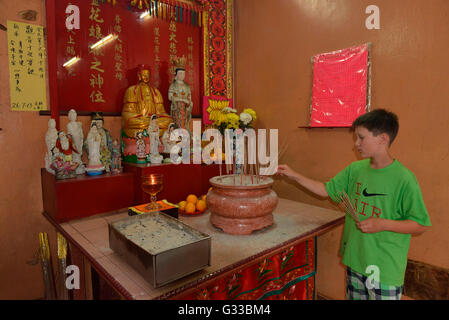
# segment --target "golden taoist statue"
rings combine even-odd
[[[124,100],[124,105],[122,111],[122,128],[127,137],[135,137],[137,133],[145,129],[148,130],[150,119],[153,114],[157,114],[157,121],[161,134],[168,128],[168,125],[174,120],[165,112],[162,95],[159,90],[149,85],[150,79],[150,67],[143,65],[138,65],[138,75],[139,83],[128,88],[125,93]]]

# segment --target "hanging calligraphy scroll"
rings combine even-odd
[[[311,109],[311,127],[350,127],[355,119],[370,109],[370,80],[369,44],[363,45],[349,48],[332,52],[317,55],[312,58],[313,66],[313,93]]]
[[[216,0],[214,1],[209,1],[210,4],[205,15],[204,42],[204,56],[206,57],[204,65],[205,96],[212,96],[225,97],[232,100],[232,22],[233,0]]]
[[[47,109],[45,65],[45,48],[43,27],[14,21],[7,21],[9,66],[10,76],[10,90],[11,110],[18,111],[38,111]]]
[[[118,1],[114,4],[97,0],[57,0],[55,4],[55,14],[57,81],[58,106],[60,111],[66,111],[73,108],[78,111],[98,111],[120,113],[123,106],[123,98],[126,88],[138,82],[136,69],[138,64],[151,65],[151,85],[158,88],[163,95],[166,112],[170,112],[168,97],[168,88],[174,77],[170,61],[173,56],[185,56],[187,60],[185,80],[191,88],[194,107],[192,111],[193,115],[201,115],[200,99],[202,95],[201,76],[202,53],[201,48],[201,31],[198,11],[190,11],[185,7],[169,5],[160,1],[148,2],[157,5],[151,7],[144,16],[145,11],[137,10],[125,1]],[[78,60],[63,66],[75,56]],[[103,40],[98,47],[91,49],[93,45]],[[76,19],[79,19],[79,30],[76,26]]]

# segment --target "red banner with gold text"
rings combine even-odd
[[[159,89],[164,99],[165,110],[170,113],[170,101],[168,101],[168,88],[174,77],[171,62],[172,56],[185,56],[187,60],[185,81],[191,86],[194,105],[192,115],[201,115],[200,97],[202,93],[200,80],[201,60],[201,28],[191,23],[191,15],[187,16],[187,10],[183,11],[184,20],[177,23],[169,6],[158,7],[157,17],[155,12],[141,19],[142,10],[137,11],[126,2],[117,2],[114,6],[109,3],[96,0],[57,0],[56,5],[57,75],[59,111],[66,111],[72,109],[80,111],[122,112],[124,91],[130,86],[137,83],[137,64],[149,64],[151,71],[151,85]],[[89,47],[108,36],[113,35],[106,42],[93,50]],[[65,68],[63,65],[75,56],[81,59]]]

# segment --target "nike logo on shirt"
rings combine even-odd
[[[386,194],[373,193],[369,193],[367,192],[367,188],[365,188],[362,193],[365,197],[378,196],[386,196]]]

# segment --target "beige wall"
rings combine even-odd
[[[47,130],[48,116],[39,116],[37,112],[16,112],[10,111],[9,98],[9,81],[7,43],[7,33],[0,30],[0,129],[0,151],[1,149],[0,166],[0,299],[35,299],[44,297],[44,291],[41,266],[27,264],[34,256],[39,247],[38,232],[48,232],[54,263],[56,258],[56,235],[54,229],[41,214],[43,209],[40,173],[40,168],[44,167],[44,155],[46,148],[44,136]],[[23,0],[19,1],[3,0],[0,4],[0,23],[6,26],[6,20],[12,20],[26,22],[18,17],[17,13],[23,10],[31,9],[37,11],[37,21],[31,23],[39,25],[45,25],[45,0]],[[120,118],[105,118],[105,127],[109,129],[113,137],[119,137],[120,123]],[[87,136],[89,117],[78,117],[83,122],[84,134]],[[66,130],[67,117],[61,117],[61,129]]]
[[[329,179],[351,162],[358,159],[353,149],[353,135],[346,129],[299,129],[298,126],[307,124],[309,105],[311,100],[312,74],[310,59],[313,55],[368,42],[372,42],[372,108],[386,107],[398,114],[400,121],[400,132],[392,147],[393,155],[415,173],[420,183],[433,226],[431,230],[420,236],[412,238],[410,258],[445,268],[449,268],[449,217],[447,207],[449,199],[449,140],[448,75],[449,65],[448,58],[449,2],[445,0],[424,1],[420,0],[356,0],[235,0],[235,105],[239,108],[254,107],[260,116],[259,127],[280,129],[280,144],[288,140],[289,148],[282,161],[309,177],[324,181]],[[337,254],[342,231],[340,227],[318,238],[318,264],[317,291],[331,298],[345,298],[344,269]],[[328,201],[319,199],[292,183],[282,180],[276,183],[276,190],[280,196],[324,207],[335,207]],[[365,26],[365,8],[373,3],[380,8],[380,30],[367,30]]]

